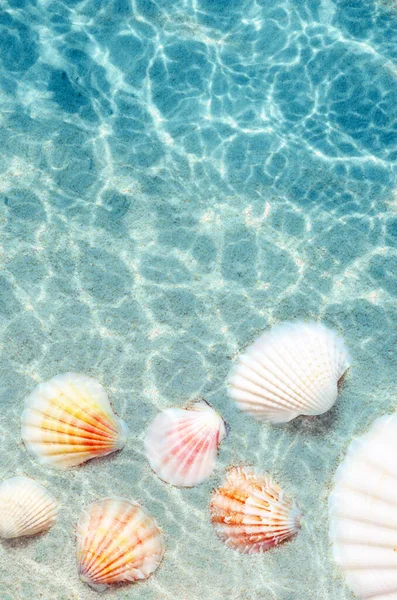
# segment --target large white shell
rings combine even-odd
[[[139,504],[120,498],[105,498],[88,506],[83,512],[78,524],[76,554],[78,571],[81,579],[97,591],[103,591],[110,585],[116,583],[130,582],[145,579],[155,571],[161,562],[165,548],[163,536],[155,521]]]
[[[77,465],[96,457],[103,456],[120,449],[124,446],[127,432],[126,424],[114,414],[105,390],[95,379],[81,374],[67,373],[55,377],[48,381],[37,386],[27,399],[22,416],[21,436],[28,451],[38,459],[41,464],[56,468],[66,468]]]
[[[212,523],[218,536],[228,546],[245,554],[259,553],[263,552],[294,536],[300,528],[300,511],[294,501],[290,499],[286,495],[267,473],[258,475],[252,467],[233,467],[228,470],[224,484],[214,492],[211,499],[210,510]]]
[[[333,331],[321,324],[313,322],[281,323],[259,337],[240,357],[231,374],[228,389],[229,394],[237,403],[240,408],[260,420],[267,421],[274,424],[287,422],[300,415],[316,415],[324,413],[331,408],[337,398],[338,390],[337,384],[350,365],[349,355],[343,340]]]
[[[150,465],[153,470],[162,480],[175,486],[184,487],[189,487],[199,484],[210,476],[215,466],[219,444],[225,436],[226,432],[224,421],[205,401],[199,401],[186,408],[170,408],[159,413],[149,427],[145,439],[146,454]]]
[[[347,583],[358,598],[372,600],[397,600],[397,413],[376,420],[367,434],[352,442],[344,460],[336,471],[334,486],[329,498],[330,537],[334,557],[346,575]]]
[[[56,521],[58,508],[58,504],[54,497],[42,486],[29,478],[22,476],[17,476],[4,480],[0,485],[0,537],[8,539],[25,536],[31,536],[49,529]]]

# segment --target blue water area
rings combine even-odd
[[[148,581],[107,591],[104,597],[146,600],[344,600],[352,598],[328,544],[327,498],[334,472],[353,437],[365,431],[377,416],[396,410],[397,274],[397,4],[393,0],[5,0],[0,5],[0,478],[23,473],[46,485],[62,502],[58,524],[46,536],[1,544],[0,600],[91,600],[98,596],[76,577],[74,530],[83,505],[104,496],[119,495],[144,503],[164,530],[168,547],[162,566]],[[281,320],[318,319],[339,330],[349,347],[354,361],[335,408],[321,418],[297,420],[281,428],[260,424],[239,412],[226,395],[225,381],[238,352],[266,328]],[[129,423],[130,438],[123,452],[63,473],[41,467],[28,455],[20,439],[20,417],[25,397],[37,383],[65,371],[84,372],[103,383],[118,414]],[[271,474],[304,511],[303,528],[293,541],[261,556],[243,556],[225,547],[214,535],[207,512],[211,490],[222,481],[226,466],[246,461]],[[159,409],[182,404],[198,396],[206,398],[226,419],[231,431],[222,445],[217,470],[209,482],[190,490],[174,489],[158,480],[149,468],[143,452],[144,431]]]

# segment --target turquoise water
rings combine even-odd
[[[58,524],[44,537],[0,544],[0,600],[91,600],[99,596],[78,580],[74,560],[74,528],[83,505],[106,495],[121,495],[141,501],[164,528],[168,548],[162,566],[149,581],[105,592],[104,597],[137,600],[344,600],[352,598],[332,560],[327,537],[327,497],[333,473],[353,436],[365,431],[376,416],[396,410],[397,274],[397,8],[393,0],[84,0],[4,0],[0,4],[0,402],[1,478],[23,473],[46,485],[63,503]],[[351,350],[353,365],[335,409],[318,419],[299,419],[281,429],[259,424],[238,412],[225,395],[225,379],[238,352],[266,328],[282,319],[315,318],[339,329]],[[123,452],[63,473],[42,468],[24,451],[19,429],[24,397],[37,383],[69,369],[99,378],[108,391],[117,413],[129,423],[130,437]],[[225,466],[245,460],[270,473],[299,504],[305,516],[302,530],[294,541],[261,556],[246,557],[229,550],[214,536],[207,509],[211,489],[222,480]],[[204,396],[226,419],[231,431],[221,448],[218,469],[210,481],[189,491],[171,488],[154,477],[143,455],[144,430],[159,408],[181,404],[198,396]]]

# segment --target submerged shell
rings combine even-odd
[[[80,464],[95,457],[104,456],[123,447],[126,439],[127,429],[126,424],[114,414],[105,390],[95,379],[81,374],[67,373],[55,377],[48,381],[37,386],[27,399],[22,416],[22,438],[28,451],[42,464],[57,468],[66,468]]]
[[[4,480],[0,485],[0,537],[8,539],[25,536],[31,536],[48,530],[55,522],[57,518],[58,504],[54,497],[42,486],[29,478],[22,476],[17,476]]]
[[[313,322],[281,323],[269,331],[261,335],[240,357],[232,372],[229,382],[229,394],[237,403],[240,408],[258,419],[276,424],[287,422],[300,415],[319,415],[330,409],[336,400],[338,392],[338,382],[350,365],[350,358],[343,340],[333,331],[321,324]]]
[[[330,536],[334,558],[344,572],[349,586],[358,598],[376,600],[397,600],[397,413],[376,420],[367,434],[352,442],[345,458],[336,471],[334,486],[329,499]]]
[[[247,554],[263,552],[296,534],[300,527],[300,512],[294,501],[288,498],[268,474],[257,475],[253,469],[248,467],[233,467],[228,471],[224,485],[213,493],[210,506],[211,520],[218,536],[223,541],[231,548]]]
[[[81,579],[97,591],[103,591],[111,584],[115,583],[130,582],[145,579],[155,571],[161,562],[165,549],[163,536],[154,519],[137,503],[118,498],[106,498],[88,506],[83,512],[78,524],[76,557],[78,571]]]
[[[199,401],[186,408],[170,408],[159,413],[149,427],[145,439],[146,454],[150,465],[153,470],[162,480],[175,486],[186,487],[197,485],[209,477],[214,469],[219,445],[226,433],[225,424],[222,418],[204,401]]]

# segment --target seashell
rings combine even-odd
[[[106,498],[88,506],[83,512],[78,523],[76,556],[78,570],[81,580],[97,591],[103,591],[111,584],[115,583],[130,582],[145,579],[157,569],[162,559],[165,549],[163,536],[155,521],[139,504],[120,498]]]
[[[37,386],[27,399],[22,416],[21,436],[27,449],[41,464],[56,468],[66,468],[80,464],[95,457],[103,456],[120,449],[125,445],[127,430],[126,424],[114,414],[105,390],[95,379],[81,374],[67,373],[55,377]]]
[[[210,505],[211,521],[219,538],[228,546],[243,553],[249,554],[263,552],[295,535],[300,527],[300,511],[294,502],[286,496],[268,474],[258,475],[251,467],[233,467],[228,471],[224,485],[213,493]]]
[[[4,480],[0,485],[0,537],[8,539],[25,536],[31,536],[48,530],[55,522],[57,518],[58,504],[54,497],[43,486],[28,478],[23,476],[17,476]]]
[[[145,439],[146,456],[152,469],[160,479],[175,486],[184,487],[194,486],[209,478],[214,469],[219,445],[226,434],[225,424],[223,420],[205,400],[200,400],[185,408],[172,408],[164,410],[157,415],[149,427]]]
[[[343,340],[333,331],[321,324],[313,322],[306,323],[302,322],[290,323],[286,322],[278,325],[261,335],[240,357],[232,372],[229,382],[228,392],[241,409],[258,419],[275,424],[287,422],[300,415],[319,415],[329,410],[335,402],[338,394],[338,383],[350,365],[350,358]]]
[[[334,559],[344,572],[348,585],[358,598],[376,600],[397,600],[397,414],[377,419],[366,434],[351,443],[345,458],[336,471],[333,489],[329,498],[330,537]]]

